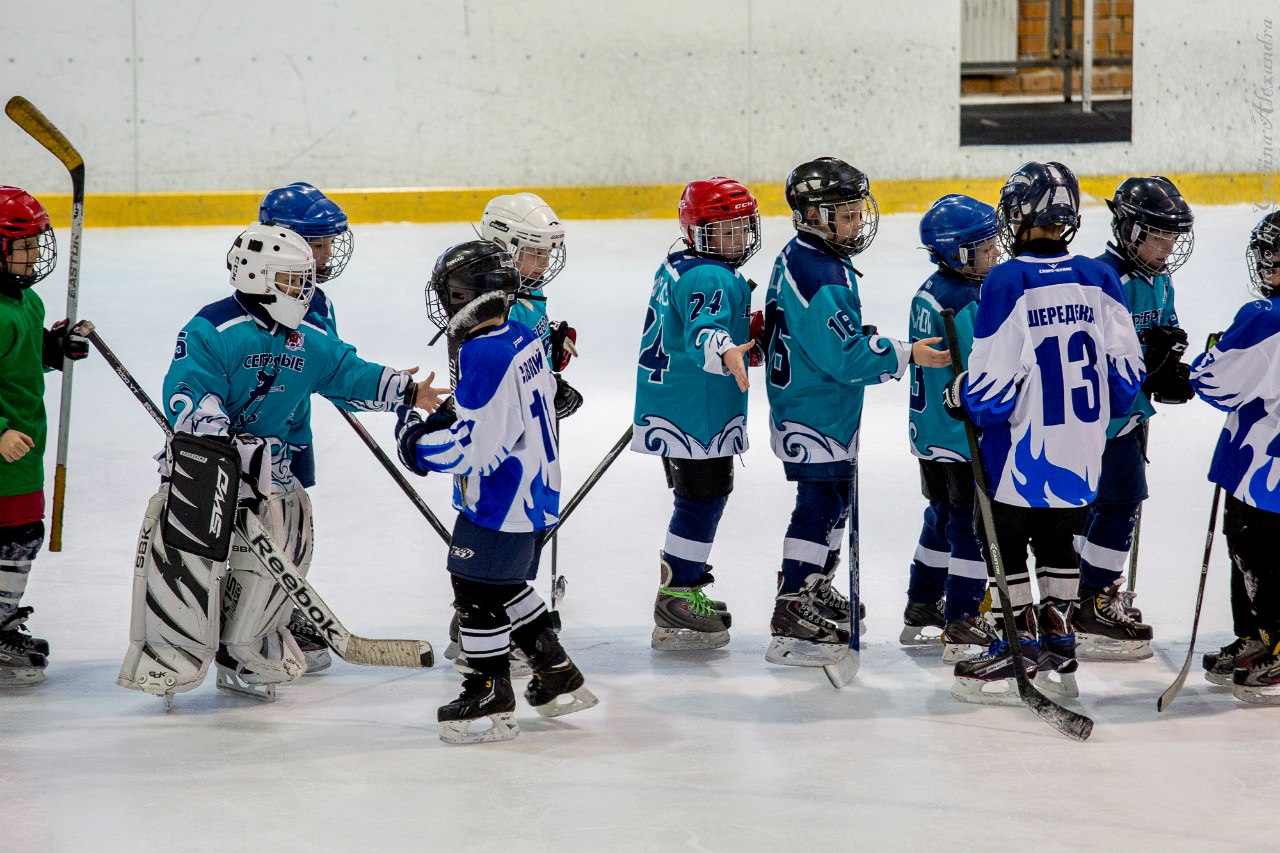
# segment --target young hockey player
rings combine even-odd
[[[404,403],[434,407],[441,391],[413,383],[411,374],[367,362],[307,313],[315,285],[315,261],[304,238],[282,227],[253,224],[237,237],[226,258],[235,294],[203,308],[178,334],[173,360],[165,377],[163,407],[175,431],[222,439],[238,451],[243,463],[241,498],[252,502],[264,528],[304,575],[310,563],[312,530],[309,498],[291,471],[290,417],[313,392],[341,400],[360,410],[389,411]],[[244,545],[233,547],[229,563],[216,563],[166,545],[159,531],[168,492],[163,488],[150,501],[141,529],[135,571],[131,643],[117,683],[167,698],[200,685],[211,661],[216,659],[219,687],[263,699],[273,699],[275,685],[297,679],[305,670],[305,659],[286,627],[293,606]],[[165,459],[165,477],[181,460]]]
[[[51,273],[56,263],[56,243],[48,214],[38,200],[19,188],[0,186],[0,350],[3,354],[3,379],[0,383],[0,686],[29,686],[43,681],[50,649],[48,641],[30,636],[24,625],[34,608],[20,606],[30,571],[44,539],[44,452],[48,430],[44,403],[44,371],[63,368],[64,360],[80,360],[88,354],[86,339],[70,333],[66,319],[44,329],[44,304],[32,287]]]
[[[580,671],[560,645],[544,602],[526,581],[536,569],[545,531],[557,523],[559,509],[558,402],[563,396],[548,363],[542,341],[529,327],[508,319],[508,311],[519,290],[520,278],[507,251],[492,241],[472,241],[451,247],[437,259],[427,291],[428,318],[449,336],[451,352],[457,351],[457,382],[452,404],[426,420],[404,407],[395,432],[402,463],[420,476],[435,471],[454,475],[454,505],[459,512],[452,535],[448,560],[466,665],[461,696],[438,709],[441,739],[452,744],[512,739],[518,735],[508,653],[512,643],[528,657],[533,673],[524,697],[543,715],[556,716],[596,705]],[[490,727],[473,732],[470,725],[488,717]]]
[[[937,641],[931,632],[941,628],[945,662],[952,663],[976,646],[985,649],[993,638],[987,620],[979,615],[987,577],[979,542],[974,530],[974,481],[964,427],[943,410],[942,392],[951,375],[946,371],[927,371],[913,364],[909,410],[909,433],[912,453],[919,458],[922,494],[927,501],[922,531],[912,565],[901,642],[910,645]],[[945,331],[942,310],[954,311],[962,363],[972,346],[974,318],[984,277],[1000,259],[994,208],[965,195],[951,194],[938,199],[920,220],[920,238],[937,268],[916,293],[911,305],[911,341],[941,336]]]
[[[336,279],[346,267],[353,253],[354,239],[346,215],[339,206],[310,184],[302,181],[269,191],[260,202],[259,223],[284,227],[303,237],[311,248],[316,264],[316,285],[309,309],[310,319],[325,327],[333,337],[338,335],[335,312],[331,301],[319,284]],[[284,439],[290,446],[293,474],[305,489],[316,484],[311,424],[311,400],[303,400],[290,419],[292,425]],[[308,675],[317,674],[329,668],[332,658],[320,634],[295,608],[288,628],[306,657]]]
[[[733,457],[746,451],[747,374],[748,352],[757,345],[751,335],[750,285],[738,270],[760,246],[758,203],[746,187],[731,178],[717,177],[687,184],[677,207],[684,246],[669,254],[656,273],[644,323],[638,366],[632,451],[661,456],[668,485],[674,492],[674,509],[660,558],[660,584],[655,604],[651,646],[657,650],[717,649],[728,643],[731,618],[724,603],[708,598],[703,589],[713,582],[707,563],[719,522],[733,487]]]
[[[993,587],[993,613],[998,637],[983,656],[956,663],[952,694],[963,701],[1002,704],[1019,702],[1013,682],[1012,644],[1016,643],[1028,671],[1048,689],[1074,694],[1075,640],[1069,613],[1078,593],[1079,563],[1072,538],[1095,495],[1110,414],[1128,411],[1144,377],[1141,350],[1116,273],[1104,263],[1069,254],[1067,247],[1079,224],[1079,188],[1074,174],[1062,164],[1029,162],[1018,169],[1002,188],[996,217],[1002,242],[1014,257],[988,272],[974,321],[974,340],[967,371],[950,382],[944,396],[947,411],[982,428],[981,448],[995,528],[993,543],[980,531],[988,548],[999,547],[1019,636],[1004,636],[998,595]],[[1041,605],[1033,610],[1027,546],[1034,548]],[[1058,672],[1060,681],[1050,681],[1049,672]]]
[[[1133,323],[1143,345],[1147,376],[1129,411],[1114,412],[1108,427],[1096,502],[1091,506],[1085,536],[1078,543],[1080,556],[1080,600],[1073,614],[1080,659],[1140,660],[1151,657],[1152,628],[1140,621],[1140,612],[1127,606],[1132,597],[1120,591],[1141,503],[1148,497],[1146,478],[1147,420],[1155,414],[1151,399],[1164,404],[1184,403],[1194,396],[1188,379],[1189,367],[1180,360],[1187,345],[1187,334],[1178,326],[1171,276],[1190,257],[1193,241],[1193,211],[1169,179],[1157,176],[1126,178],[1107,202],[1111,211],[1113,239],[1097,259],[1111,267],[1119,276]]]
[[[911,344],[880,335],[862,323],[857,271],[850,259],[870,246],[878,226],[878,210],[865,174],[840,159],[825,157],[798,165],[787,178],[785,192],[797,235],[786,245],[775,262],[768,290],[765,321],[772,449],[783,461],[786,479],[797,484],[796,501],[784,542],[777,596],[771,622],[772,640],[765,657],[771,663],[819,667],[835,663],[848,652],[849,602],[832,584],[847,516],[865,386],[901,377],[910,363],[939,368],[950,364],[948,352],[932,349],[937,337]]]
[[[1228,413],[1209,471],[1209,479],[1226,491],[1224,529],[1232,564],[1231,600],[1236,640],[1214,653],[1203,656],[1207,680],[1217,684],[1231,684],[1236,698],[1257,704],[1280,704],[1280,571],[1280,458],[1280,308],[1280,211],[1265,216],[1251,232],[1248,248],[1249,271],[1256,300],[1240,309],[1229,328],[1192,364],[1190,381],[1203,400]]]

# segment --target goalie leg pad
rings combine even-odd
[[[162,696],[192,690],[202,682],[217,649],[220,580],[227,566],[168,547],[162,541],[160,526],[165,513],[166,490],[152,496],[143,521],[135,554],[130,643],[117,683],[122,686]]]
[[[292,602],[237,534],[223,597],[222,656],[238,680],[249,685],[270,685],[288,682],[300,677],[306,670],[305,657],[287,628],[293,609]],[[273,496],[265,502],[257,515],[263,526],[303,577],[307,573],[312,555],[312,526],[310,501],[304,489],[295,488]]]

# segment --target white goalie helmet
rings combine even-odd
[[[481,239],[497,241],[511,254],[522,280],[522,292],[528,293],[544,287],[563,269],[566,255],[563,227],[555,213],[543,199],[532,193],[525,192],[512,195],[496,196],[485,207],[480,226]]]
[[[231,284],[251,302],[262,307],[273,320],[290,329],[296,329],[308,310],[316,285],[316,266],[312,251],[306,240],[295,232],[280,226],[255,223],[244,230],[236,239],[227,255],[227,265],[231,275]]]

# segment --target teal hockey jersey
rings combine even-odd
[[[942,461],[969,461],[969,449],[963,423],[947,414],[942,402],[943,391],[954,374],[950,369],[927,369],[912,363],[909,411],[909,433],[912,453],[919,458]],[[912,342],[935,337],[946,339],[945,324],[940,312],[949,307],[955,314],[955,323],[962,363],[966,364],[973,342],[973,329],[981,286],[948,269],[941,269],[930,276],[917,292],[911,303],[910,337]]]

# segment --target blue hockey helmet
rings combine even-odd
[[[1000,239],[1006,250],[1014,254],[1018,247],[1029,239],[1032,228],[1044,228],[1060,225],[1065,227],[1060,239],[1068,243],[1073,239],[1080,224],[1080,194],[1078,180],[1070,169],[1058,162],[1028,162],[1019,167],[1009,178],[1002,188],[996,214]]]
[[[260,205],[259,221],[264,224],[274,224],[288,228],[306,239],[315,253],[317,266],[317,280],[323,282],[336,278],[345,268],[353,252],[353,235],[348,226],[348,218],[338,205],[309,183],[296,182],[266,193]]]
[[[938,199],[922,217],[919,228],[921,241],[935,263],[953,270],[972,281],[981,282],[990,268],[1000,260],[998,254],[984,263],[979,263],[978,250],[981,245],[995,241],[997,236],[996,213],[992,206],[962,194],[948,194]]]

